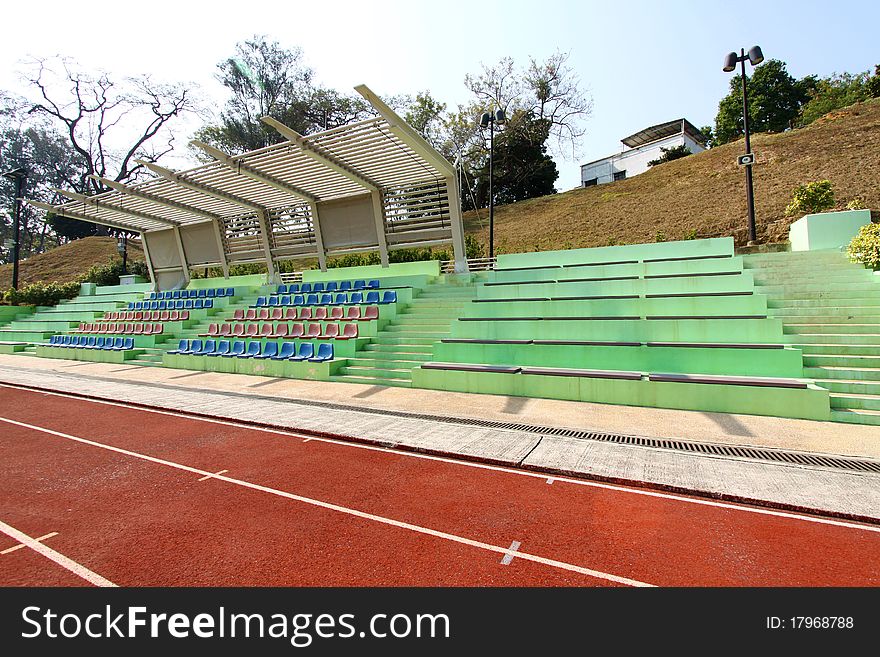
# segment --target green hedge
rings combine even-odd
[[[3,294],[3,302],[10,305],[54,306],[62,299],[68,299],[78,296],[80,289],[80,282],[75,281],[68,283],[51,283],[37,282],[16,290],[11,288]]]

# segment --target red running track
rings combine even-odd
[[[616,585],[703,586],[871,586],[880,584],[880,527],[817,518],[610,485],[566,479],[315,438],[3,386],[0,405],[0,553],[20,543],[2,528],[10,527],[34,538],[57,532],[41,544],[109,582],[127,586],[261,586]],[[0,585],[91,585],[86,579],[28,546],[0,555]]]

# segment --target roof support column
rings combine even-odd
[[[466,249],[464,238],[464,229],[460,206],[461,202],[460,191],[458,188],[457,181],[453,175],[446,178],[447,194],[451,227],[453,248],[454,270],[457,273],[464,273],[469,271]]]
[[[312,217],[312,224],[315,236],[319,267],[322,272],[327,272],[326,253],[324,246],[317,203],[311,201],[309,204]]]
[[[184,281],[184,288],[188,285],[190,281],[189,268],[184,249],[179,227],[174,226],[173,231],[178,248],[180,257],[182,270]]]
[[[388,251],[385,229],[385,219],[383,198],[381,191],[373,190],[371,196],[374,218],[376,226],[377,236],[381,266],[384,267],[389,267]]]
[[[155,275],[152,262],[144,232],[140,232],[141,245],[148,271],[150,275],[153,292],[158,291],[158,282]]]
[[[223,272],[224,278],[229,279],[229,267],[225,252],[224,243],[223,243],[219,220],[215,218],[212,223],[213,223],[214,230],[219,250],[221,267]]]
[[[263,210],[259,210],[257,215],[260,232],[261,241],[265,254],[266,258],[268,282],[271,284],[279,283],[271,250],[271,244],[269,238],[270,223],[267,213]]]

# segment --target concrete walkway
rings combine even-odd
[[[838,469],[777,463],[744,458],[715,456],[557,436],[548,433],[466,425],[454,421],[457,417],[643,436],[681,439],[727,445],[749,445],[880,460],[880,431],[875,427],[752,416],[681,411],[337,383],[330,383],[131,366],[0,355],[0,381],[4,382],[200,414],[336,436],[562,474],[641,484],[737,500],[748,500],[786,508],[818,511],[848,517],[880,520],[880,475]],[[444,421],[415,417],[411,414],[451,415]]]

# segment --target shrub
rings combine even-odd
[[[664,231],[657,231],[655,235],[655,242],[666,242],[666,235]]]
[[[797,214],[806,214],[822,212],[830,209],[835,206],[834,194],[832,184],[829,180],[821,180],[800,185],[793,191],[791,203],[787,207],[785,212],[788,217]]]
[[[113,257],[106,265],[95,265],[89,269],[83,281],[94,283],[100,286],[119,285],[119,277],[123,274],[121,258]],[[148,280],[150,280],[149,271],[145,262],[141,261],[128,261],[126,268],[127,274],[141,276]]]
[[[62,299],[68,299],[78,296],[80,289],[80,282],[58,283],[49,283],[37,282],[16,290],[12,289],[7,290],[3,296],[4,302],[10,305],[54,306]]]
[[[860,228],[858,233],[852,240],[849,245],[847,251],[849,257],[852,261],[859,262],[874,269],[880,269],[880,224],[876,223],[870,223]]]
[[[861,198],[856,198],[849,201],[846,206],[846,210],[862,210],[867,208]]]
[[[697,230],[695,229],[691,229],[685,233],[684,240],[694,240],[698,239]]]

